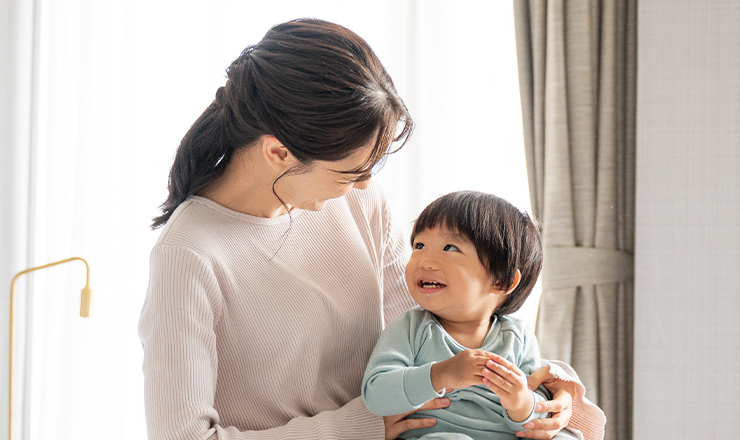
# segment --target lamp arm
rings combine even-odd
[[[83,262],[86,267],[86,286],[82,289],[81,310],[81,316],[89,316],[90,304],[92,291],[89,286],[90,276],[90,271],[88,262],[84,259],[79,257],[70,258],[23,270],[17,273],[13,278],[11,283],[10,300],[9,355],[9,384],[8,393],[9,397],[8,410],[8,439],[12,440],[13,400],[13,382],[14,344],[15,314],[15,288],[17,280],[23,275],[40,270],[78,260]]]

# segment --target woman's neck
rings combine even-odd
[[[205,197],[231,210],[259,217],[268,218],[277,217],[286,213],[292,208],[284,206],[272,191],[272,183],[276,177],[274,171],[259,157],[253,157],[262,152],[257,148],[247,148],[236,153],[232,158],[224,173],[218,180],[202,191],[197,194]]]

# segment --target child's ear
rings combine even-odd
[[[507,295],[513,291],[518,285],[521,280],[521,272],[517,269],[512,283],[508,290],[503,291],[500,281],[497,281],[492,287],[491,291],[496,293],[505,294]]]
[[[266,135],[261,138],[260,146],[262,154],[268,164],[274,169],[281,172],[296,165],[296,159],[282,143],[273,135]]]

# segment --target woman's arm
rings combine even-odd
[[[531,426],[525,426],[531,430],[523,433],[523,437],[537,439],[550,439],[562,429],[566,427],[577,435],[581,435],[586,440],[603,440],[606,418],[602,410],[585,397],[585,389],[574,369],[562,361],[545,361],[545,365],[533,373],[528,379],[529,387],[535,388],[543,384],[553,395],[553,400],[537,404],[544,411],[552,412],[552,418],[533,421]]]

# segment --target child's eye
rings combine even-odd
[[[444,247],[444,251],[460,252],[460,251],[457,246],[450,244],[449,244]]]
[[[413,249],[417,249],[421,250],[425,247],[423,243],[419,242],[416,242],[413,247]]]

